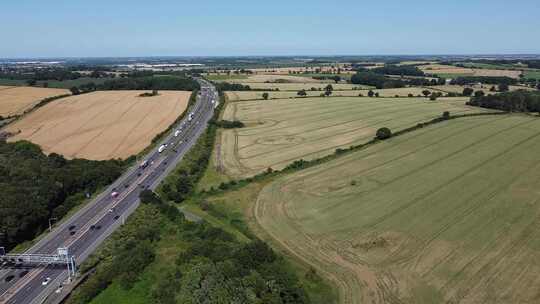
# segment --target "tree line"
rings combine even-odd
[[[501,84],[510,85],[514,85],[518,83],[517,79],[512,78],[504,76],[463,76],[452,79],[451,84],[456,85],[465,85],[479,83],[497,85]]]
[[[135,77],[119,78],[105,81],[101,84],[96,84],[92,82],[71,88],[71,92],[75,95],[98,90],[181,90],[192,91],[197,90],[201,87],[196,81],[189,77],[183,76],[147,76],[143,77]]]
[[[376,87],[377,89],[398,88],[402,88],[408,86],[422,86],[439,85],[443,84],[447,81],[443,78],[430,80],[423,78],[395,78],[389,77],[369,71],[363,72],[358,72],[351,77],[351,83],[356,84],[360,84],[372,86]]]
[[[388,75],[414,76],[418,76],[420,77],[425,76],[424,72],[417,67],[418,66],[408,65],[400,65],[402,66],[394,65],[385,65],[385,66],[377,68],[371,69],[370,71],[377,74]]]
[[[47,228],[50,218],[60,219],[71,209],[85,200],[87,195],[93,194],[101,188],[113,182],[123,171],[126,164],[120,160],[94,161],[80,159],[66,160],[63,156],[53,153],[47,156],[43,154],[39,146],[26,141],[10,143],[0,139],[0,243],[9,250],[19,243],[33,239]]]
[[[467,104],[469,105],[512,112],[540,112],[540,92],[536,91],[530,91],[518,90],[520,91],[508,92],[495,95],[479,96],[473,96]]]

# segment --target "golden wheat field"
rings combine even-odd
[[[311,98],[229,102],[224,110],[223,119],[232,120],[239,120],[245,123],[246,127],[239,129],[231,129],[221,132],[220,143],[216,157],[219,166],[229,175],[235,177],[251,176],[269,168],[280,169],[298,159],[312,159],[333,153],[335,149],[365,142],[373,138],[377,129],[381,127],[388,127],[394,130],[402,129],[439,116],[445,111],[449,111],[453,114],[472,113],[486,110],[465,106],[466,98],[441,98],[434,102],[424,98],[379,98],[337,97],[335,98]]]
[[[59,95],[70,94],[70,90],[47,88],[26,87],[10,86],[0,86],[0,115],[5,117],[15,115],[19,115],[30,109],[42,100],[48,97],[59,96]]]
[[[338,287],[341,303],[472,303],[540,303],[540,194],[538,187],[540,180],[540,120],[526,115],[501,115],[463,118],[448,121],[400,136],[324,164],[282,177],[263,188],[257,199],[253,212],[258,224],[278,246],[315,268]]]
[[[160,91],[159,96],[149,97],[139,97],[140,91],[100,91],[91,93],[68,97],[48,104],[6,127],[5,131],[15,134],[9,141],[28,140],[41,146],[46,153],[54,152],[63,155],[68,158],[82,158],[96,160],[100,160],[116,158],[126,158],[139,152],[148,146],[157,134],[167,129],[186,109],[191,92],[179,91]]]

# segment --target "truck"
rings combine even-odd
[[[188,121],[192,121],[194,114],[193,112],[189,114]]]
[[[166,148],[167,146],[168,145],[165,144],[161,145],[158,149],[158,153],[162,153]]]

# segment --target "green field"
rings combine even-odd
[[[253,212],[259,225],[283,248],[315,267],[338,286],[341,303],[539,303],[538,286],[540,279],[540,191],[540,119],[523,115],[506,115],[462,118],[445,122],[397,137],[325,164],[283,177],[265,187],[260,193]]]
[[[395,131],[438,117],[446,110],[454,114],[477,112],[484,110],[463,105],[468,98],[441,98],[434,102],[424,98],[379,98],[337,97],[335,98],[318,98],[284,99],[261,101],[229,102],[223,114],[223,119],[232,120],[240,120],[246,124],[246,128],[222,130],[216,164],[229,175],[235,177],[244,177],[254,175],[268,168],[279,169],[299,159],[313,159],[333,153],[335,149],[366,142],[373,138],[378,128],[386,126]]]
[[[524,75],[526,79],[536,79],[540,80],[540,70],[527,70],[529,71],[525,71]]]
[[[43,83],[48,83],[48,88],[57,88],[68,89],[75,86],[78,86],[92,82],[96,84],[101,84],[106,81],[114,78],[95,78],[83,77],[78,79],[61,81],[56,80],[42,81],[37,81],[36,86],[41,87],[43,86]],[[26,86],[27,84],[26,80],[1,79],[0,80],[0,85],[11,86]]]

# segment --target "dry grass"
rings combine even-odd
[[[180,91],[160,91],[160,95],[153,97],[137,97],[142,91],[102,91],[65,98],[46,105],[8,126],[5,130],[17,134],[9,141],[14,141],[23,139],[31,141],[41,146],[45,152],[49,153],[53,152],[64,155],[68,158],[83,158],[95,160],[118,158],[126,158],[141,151],[150,144],[153,137],[167,128],[180,115],[185,111],[191,93]]]
[[[245,128],[222,131],[219,166],[224,169],[226,174],[235,177],[251,176],[269,168],[280,169],[298,159],[312,159],[333,153],[335,149],[365,142],[373,138],[377,129],[385,126],[395,130],[404,128],[440,116],[445,110],[455,114],[482,111],[482,109],[469,107],[464,105],[467,98],[442,98],[434,103],[425,98],[366,98],[340,97],[336,98],[311,98],[258,101],[229,102],[223,114],[224,119],[241,121],[247,124]]]
[[[48,97],[69,94],[69,90],[60,89],[28,87],[0,86],[0,116],[5,116],[19,115],[30,109],[42,100]]]
[[[537,287],[540,283],[540,210],[538,186],[540,179],[540,119],[517,115],[467,118],[446,122],[401,136],[325,164],[283,177],[264,188],[258,198],[253,212],[258,223],[280,246],[315,268],[338,286],[341,303],[539,303],[540,297]]]

